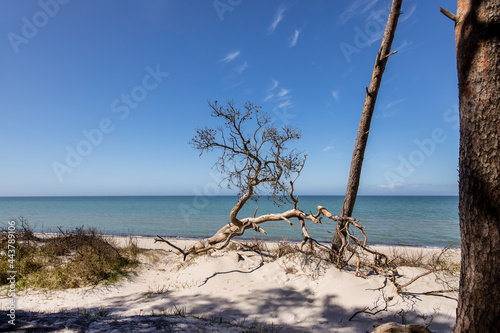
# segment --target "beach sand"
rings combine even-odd
[[[352,270],[340,270],[326,263],[302,256],[287,256],[271,261],[254,252],[241,250],[221,251],[195,257],[183,262],[182,257],[164,243],[155,243],[153,238],[138,237],[138,247],[149,250],[141,258],[141,264],[135,272],[115,284],[56,291],[24,290],[17,295],[16,330],[25,329],[45,331],[44,327],[59,332],[239,332],[258,331],[299,332],[371,332],[376,326],[389,321],[428,326],[432,332],[451,332],[454,325],[457,293],[422,295],[427,291],[449,289],[433,274],[423,277],[406,288],[407,293],[399,295],[388,277],[370,274],[369,279],[357,278]],[[426,270],[419,268],[401,267],[399,280],[402,284]],[[429,255],[441,249],[409,247],[403,249]],[[0,299],[0,307],[3,312],[8,308],[9,300],[4,293]],[[194,240],[190,240],[170,239],[182,249]],[[388,255],[394,250],[390,247],[375,247]],[[10,328],[5,317],[0,324],[0,330]],[[453,260],[459,260],[459,250],[453,250]],[[127,238],[116,237],[117,241],[125,243]],[[357,311],[367,310],[350,319]]]

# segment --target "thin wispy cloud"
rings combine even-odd
[[[339,19],[340,24],[344,25],[346,23],[351,19],[357,15],[362,15],[365,13],[374,6],[376,5],[376,3],[380,0],[356,0],[352,2],[349,5],[346,10],[340,14]]]
[[[268,29],[269,33],[273,33],[278,25],[280,23],[284,16],[283,15],[285,11],[285,8],[282,6],[281,5],[278,9],[272,22]]]
[[[268,94],[264,99],[265,102],[269,101],[270,99],[274,97],[274,94],[270,93],[268,93]]]
[[[267,101],[274,97],[274,93],[273,91],[278,87],[279,83],[277,80],[273,79],[272,78],[272,83],[271,87],[267,90],[267,94],[265,98],[264,97],[264,101]]]
[[[301,30],[295,29],[294,33],[290,39],[289,47],[293,47],[297,44],[298,38],[301,32]]]
[[[367,43],[369,46],[378,41],[382,39],[385,31],[383,30],[385,29],[381,29],[372,35],[368,37],[370,38],[367,41]]]
[[[326,146],[323,150],[323,152],[326,152],[335,148],[334,146]]]
[[[240,74],[249,67],[248,63],[245,61],[243,64],[235,68],[236,72],[239,74]]]
[[[407,20],[412,16],[415,11],[417,7],[417,5],[415,4],[408,10],[404,11],[399,20],[399,22],[403,22]]]
[[[274,107],[275,110],[280,109],[288,109],[294,107],[290,93],[293,89],[287,89],[279,86],[279,82],[273,78],[270,88],[266,90],[266,97],[264,98],[264,102],[270,102],[277,103],[277,106]]]
[[[399,52],[405,48],[412,45],[413,43],[413,41],[407,42],[409,41],[405,40],[397,47],[396,47],[391,48],[395,51],[397,50]]]
[[[237,58],[241,53],[241,51],[240,50],[236,50],[226,55],[221,61],[221,62],[225,63],[230,62]]]
[[[336,102],[339,102],[339,91],[333,90],[332,90],[331,94],[333,98],[334,98]]]
[[[403,184],[401,183],[393,183],[395,184],[382,185],[378,185],[379,188],[385,188],[393,190],[397,188],[399,188],[403,186]]]
[[[231,85],[230,89],[232,89],[237,88],[237,87],[242,85],[244,82],[242,81],[240,81],[236,83],[232,85]]]
[[[276,108],[278,109],[282,108],[289,107],[293,106],[293,104],[290,100],[286,100],[286,101],[280,103]]]
[[[398,100],[397,100],[390,102],[383,107],[383,109],[388,109],[406,100],[404,99],[400,99]]]
[[[272,85],[270,89],[269,90],[271,91],[278,87],[279,83],[277,80],[273,79],[272,80]]]
[[[382,113],[381,117],[384,118],[391,118],[395,116],[399,113],[399,110],[395,109],[394,110],[386,111],[382,112]]]
[[[291,89],[287,89],[281,88],[281,89],[277,96],[281,98],[287,95],[291,92]]]

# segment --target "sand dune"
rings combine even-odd
[[[77,327],[84,327],[86,331],[112,330],[125,331],[120,325],[137,327],[140,323],[144,332],[157,332],[161,326],[166,331],[229,331],[240,332],[253,325],[254,329],[273,324],[278,332],[371,332],[376,326],[390,321],[428,326],[432,332],[451,332],[455,319],[456,293],[433,295],[421,295],[425,291],[447,289],[433,274],[423,277],[411,285],[404,296],[398,295],[392,283],[385,276],[373,275],[368,279],[356,277],[351,270],[340,271],[327,263],[305,257],[286,256],[273,261],[265,260],[258,253],[247,251],[221,251],[193,258],[185,262],[163,243],[156,243],[150,238],[138,238],[139,247],[150,250],[149,254],[142,256],[137,275],[133,274],[115,284],[58,291],[22,291],[17,298],[18,319],[23,328],[40,327],[50,321],[62,325],[60,331],[79,331]],[[398,270],[401,275],[400,281],[407,281],[424,270],[416,268],[403,267]],[[57,315],[59,311],[73,311],[73,318],[91,318],[88,325],[65,322],[64,313]],[[193,240],[171,240],[183,248]],[[1,310],[7,309],[8,299],[2,296],[0,303]],[[425,251],[430,253],[438,250],[409,248],[408,251]],[[350,320],[355,313],[364,310],[377,314],[360,313]],[[378,247],[382,251],[390,252],[389,247]]]

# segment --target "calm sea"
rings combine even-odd
[[[95,227],[103,233],[119,235],[163,236],[197,238],[210,236],[228,221],[229,212],[238,199],[234,196],[201,197],[181,196],[133,196],[128,197],[0,197],[0,220],[4,227],[9,220],[23,216],[34,226],[36,231],[55,232],[60,225],[66,231],[80,226]],[[441,246],[459,246],[458,196],[359,196],[352,216],[362,221],[370,244]],[[295,230],[284,221],[266,223],[261,225],[267,232],[268,236],[249,230],[245,234],[245,238],[261,237],[267,239],[277,239],[302,240],[300,222],[294,220]],[[306,212],[315,212],[318,205],[324,206],[334,214],[339,215],[343,200],[343,196],[300,196],[298,208]],[[259,207],[257,214],[274,213],[290,209],[291,205],[278,207],[265,198],[261,198],[258,203],[251,202],[244,208],[239,217],[252,216],[256,208]],[[330,240],[335,229],[334,221],[323,219],[323,225],[314,225],[311,221],[306,221],[309,233],[318,240]]]

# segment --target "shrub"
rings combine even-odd
[[[124,248],[119,248],[112,238],[99,234],[95,228],[77,228],[72,231],[65,232],[60,229],[56,235],[37,238],[28,223],[23,218],[22,227],[16,235],[16,265],[18,288],[36,288],[59,289],[72,288],[90,285],[95,285],[103,281],[114,282],[126,274],[128,269],[138,265],[137,255],[141,252],[131,237],[128,245]],[[6,249],[7,231],[3,229],[1,239],[2,248],[1,255],[0,272],[1,284],[6,283],[7,265],[7,253],[2,249]]]

